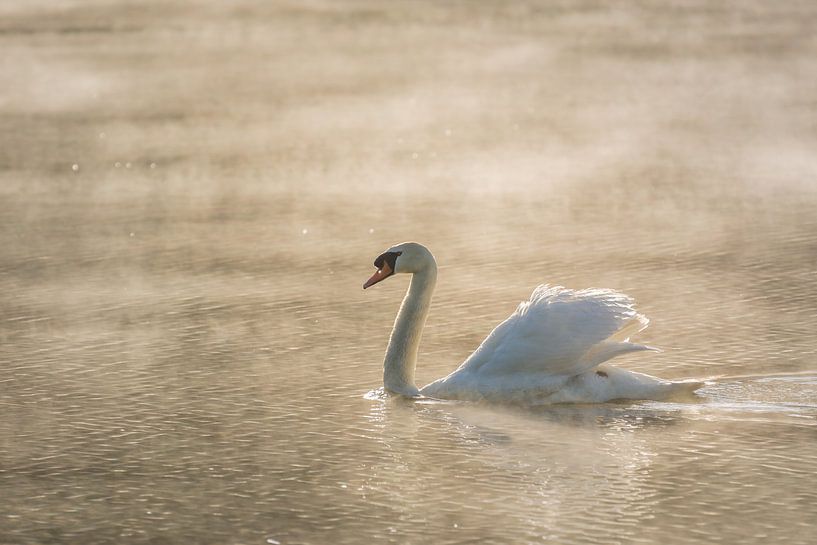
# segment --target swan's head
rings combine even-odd
[[[364,290],[396,273],[416,273],[422,271],[435,264],[434,257],[426,247],[418,243],[412,242],[405,242],[391,247],[375,259],[374,266],[378,269],[366,282],[363,286]]]

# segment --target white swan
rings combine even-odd
[[[496,327],[475,351],[454,372],[420,389],[415,385],[414,378],[418,349],[436,281],[437,265],[432,253],[420,243],[406,242],[390,248],[375,260],[376,273],[363,285],[365,289],[396,273],[408,273],[412,275],[409,287],[394,324],[384,361],[384,388],[393,393],[442,399],[507,401],[528,403],[603,402],[618,399],[641,399],[662,400],[677,394],[690,393],[704,385],[696,381],[673,382],[602,364],[616,355],[655,348],[629,342],[629,336],[645,328],[649,320],[634,310],[632,299],[621,293],[606,289],[569,290],[559,286],[539,285],[528,301],[522,302],[511,316]]]

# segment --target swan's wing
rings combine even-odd
[[[462,365],[459,369],[484,376],[518,374],[575,375],[592,368],[611,356],[599,358],[599,352],[608,352],[611,343],[619,347],[623,346],[619,341],[646,327],[648,320],[634,310],[634,301],[622,293],[606,289],[571,290],[558,286],[541,285],[534,290],[529,300],[521,303],[511,316],[495,328],[480,346]],[[635,349],[645,349],[640,345],[629,345]],[[618,353],[629,350],[619,349]]]

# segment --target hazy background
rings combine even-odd
[[[114,542],[281,543],[569,542],[582,543],[815,542],[817,442],[817,9],[813,2],[606,2],[142,1],[0,0],[0,462],[0,543]],[[721,376],[696,403],[514,409],[369,400],[362,396],[381,384],[382,354],[406,282],[394,279],[362,292],[377,254],[401,240],[420,240],[434,251],[442,269],[416,375],[421,385],[449,372],[539,283],[612,287],[633,295],[653,322],[640,338],[666,352],[621,359],[620,365],[670,378]]]

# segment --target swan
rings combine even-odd
[[[403,396],[472,401],[492,401],[533,403],[599,403],[614,400],[663,400],[679,394],[690,394],[704,385],[698,381],[670,381],[604,364],[607,360],[625,353],[657,349],[628,341],[630,335],[644,329],[649,319],[635,311],[633,299],[622,293],[608,289],[592,289],[574,290],[546,284],[536,287],[528,301],[522,302],[512,314],[495,328],[474,352],[452,373],[418,389],[414,378],[419,346],[437,278],[437,262],[427,247],[415,242],[405,242],[391,247],[374,260],[376,271],[363,285],[364,290],[395,274],[404,273],[412,275],[409,286],[396,318],[385,355],[383,382],[385,391]]]

